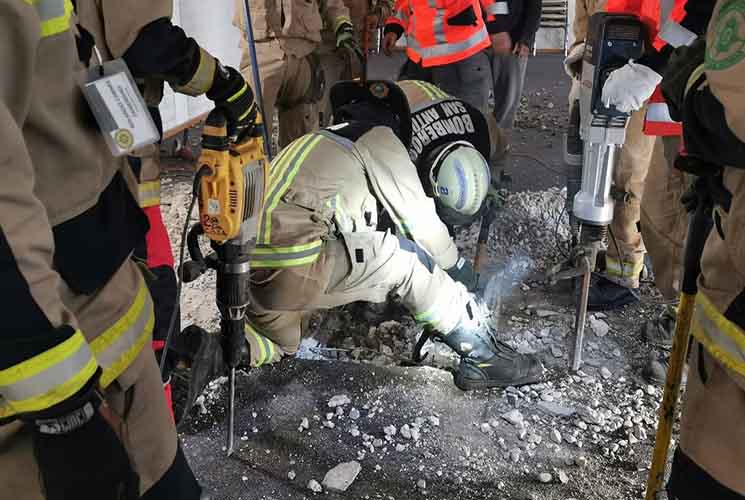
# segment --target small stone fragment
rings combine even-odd
[[[598,318],[597,315],[591,315],[589,318],[590,326],[596,336],[601,337],[605,337],[609,332],[610,328],[608,324],[603,320]]]
[[[323,490],[323,488],[315,479],[311,479],[307,484],[307,488],[312,491],[316,493],[321,493]]]
[[[328,405],[331,408],[335,408],[339,406],[343,406],[351,403],[351,399],[346,395],[335,395],[329,400]]]
[[[351,461],[340,464],[328,471],[325,476],[322,485],[328,490],[339,492],[343,492],[347,490],[350,485],[354,482],[361,470],[361,466],[359,462],[355,461]]]
[[[546,472],[542,472],[537,475],[537,478],[539,482],[546,484],[552,482],[553,478],[553,477],[550,473]]]
[[[398,452],[402,452],[406,450],[407,446],[403,444],[399,443],[396,446],[396,451]]]
[[[360,412],[356,408],[352,408],[349,413],[349,418],[353,420],[356,420],[360,418]]]
[[[292,470],[288,472],[288,479],[292,481],[293,480],[296,478],[296,473]]]
[[[416,483],[417,488],[421,490],[426,490],[427,485],[425,480],[423,479],[419,479]]]
[[[556,429],[552,429],[550,436],[552,441],[553,441],[558,444],[561,444],[562,440],[562,436],[560,432]]]
[[[376,439],[374,439],[372,444],[375,448],[379,448],[383,446],[384,444],[383,440],[378,438]]]
[[[560,404],[553,402],[542,401],[537,404],[538,408],[545,412],[555,416],[568,417],[572,416],[576,413],[576,409],[571,407],[564,406]]]
[[[439,427],[440,425],[440,419],[436,416],[429,416],[428,419],[430,424],[436,427]]]
[[[309,429],[309,422],[308,418],[304,418],[301,420],[300,427],[302,429]]]
[[[510,460],[511,459],[513,463],[516,463],[520,461],[522,451],[518,448],[514,448],[509,451]]]
[[[386,436],[395,436],[397,432],[397,428],[395,426],[391,425],[387,426],[383,429]]]
[[[567,473],[561,470],[558,473],[558,477],[559,481],[563,484],[567,484],[569,481],[569,477]]]
[[[489,423],[485,422],[480,425],[480,429],[482,433],[488,434],[492,432],[492,429]]]
[[[605,379],[609,379],[612,377],[612,373],[610,371],[607,367],[603,366],[602,368],[601,366],[600,372],[601,376]]]
[[[350,434],[354,437],[358,437],[360,436],[360,432],[359,429],[355,428],[353,428],[350,430]]]
[[[587,458],[583,455],[578,455],[580,456],[575,457],[575,464],[579,467],[584,467],[586,466],[588,462]]]
[[[516,409],[510,411],[501,415],[502,418],[514,425],[518,426],[524,422],[524,418],[521,412]]]
[[[408,439],[412,439],[412,435],[411,430],[408,424],[404,424],[400,429],[400,434],[403,438]]]
[[[335,423],[331,421],[327,420],[323,422],[323,426],[327,428],[331,429],[335,428]]]

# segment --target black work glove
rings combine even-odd
[[[79,392],[70,398],[46,410],[22,415],[22,419],[32,426],[32,441],[35,456],[39,469],[46,500],[67,500],[75,498],[88,498],[122,500],[139,499],[139,478],[133,467],[117,433],[121,423],[119,418],[110,410],[98,388],[100,369]]]
[[[364,56],[361,48],[354,33],[354,30],[352,25],[348,23],[342,23],[336,31],[336,48],[343,48],[353,52],[360,62],[360,64],[364,64]]]
[[[472,264],[468,261],[461,257],[459,257],[455,265],[445,271],[452,279],[463,284],[468,290],[472,292],[475,290],[477,283],[477,276]]]
[[[683,106],[690,76],[696,69],[704,63],[706,47],[704,38],[700,37],[690,46],[682,46],[675,49],[669,59],[661,84],[661,89],[669,108],[671,118],[676,121],[683,121]]]
[[[252,134],[257,120],[258,113],[253,91],[238,70],[232,67],[225,67],[218,63],[214,82],[212,87],[206,94],[208,98],[214,101],[216,109],[222,110],[227,118],[228,135],[232,138],[237,138],[237,142],[241,142],[242,138]]]

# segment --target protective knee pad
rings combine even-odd
[[[171,500],[175,499],[184,500],[200,500],[202,494],[202,490],[197,481],[188,463],[179,443],[174,461],[172,465],[158,481],[147,491],[141,496],[142,500]]]

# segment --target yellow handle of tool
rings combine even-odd
[[[667,373],[662,403],[659,412],[659,419],[652,462],[648,478],[645,500],[655,500],[658,492],[662,490],[667,462],[668,450],[672,434],[676,413],[679,394],[688,346],[695,303],[695,295],[682,293],[678,310],[675,330],[670,358],[670,364]]]

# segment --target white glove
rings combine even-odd
[[[567,56],[564,61],[564,69],[566,73],[570,78],[577,79],[581,77],[581,68],[582,66],[581,61],[584,55],[585,48],[585,44],[582,43],[573,47]]]
[[[640,109],[651,96],[663,77],[648,67],[630,60],[627,64],[611,73],[604,85],[602,91],[602,100],[606,106],[613,105],[619,111],[628,113]]]

